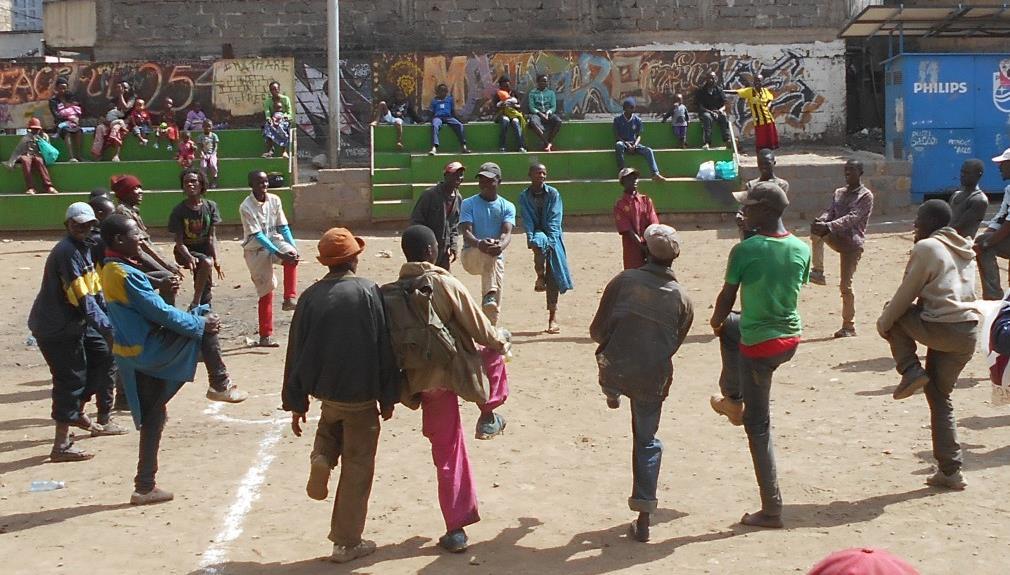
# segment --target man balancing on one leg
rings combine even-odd
[[[268,175],[261,171],[253,171],[248,174],[248,183],[252,191],[239,208],[243,229],[244,258],[258,297],[259,347],[279,347],[278,343],[273,339],[273,293],[276,286],[276,278],[273,272],[273,264],[281,264],[283,268],[283,311],[292,311],[296,308],[297,268],[300,257],[280,199],[277,195],[268,193]]]
[[[311,499],[326,500],[331,471],[342,458],[343,463],[333,508],[329,538],[333,542],[332,561],[342,563],[372,553],[376,547],[374,542],[362,539],[374,470],[375,458],[380,430],[379,416],[388,421],[399,398],[399,373],[391,346],[381,294],[375,282],[356,276],[358,259],[366,244],[344,228],[332,228],[318,242],[319,262],[329,269],[329,273],[302,294],[294,314],[289,335],[282,396],[284,409],[291,412],[291,425],[295,436],[301,436],[311,395],[320,401],[321,413],[311,456],[311,469],[306,491]]]
[[[836,338],[856,336],[854,323],[855,311],[855,297],[852,288],[853,278],[863,251],[866,230],[873,206],[873,193],[862,183],[863,165],[857,160],[848,160],[844,167],[846,186],[835,190],[829,208],[811,223],[810,229],[813,258],[810,282],[821,286],[826,284],[823,265],[825,243],[840,254],[840,277],[839,284],[842,302],[842,327],[832,335]]]
[[[547,334],[561,333],[556,316],[559,295],[573,288],[563,238],[563,209],[562,200],[557,189],[546,184],[547,170],[543,164],[535,164],[528,169],[532,184],[519,195],[519,202],[527,238],[527,246],[533,251],[536,276],[534,291],[546,292],[547,306],[549,316]]]
[[[102,284],[105,289],[110,319],[114,329],[113,350],[135,424],[140,428],[140,446],[135,487],[130,504],[141,505],[170,501],[174,495],[157,487],[155,477],[158,467],[158,452],[167,415],[166,406],[184,382],[193,380],[200,355],[209,371],[211,389],[234,389],[222,359],[217,335],[220,329],[220,319],[205,306],[199,306],[187,313],[166,304],[154,290],[147,276],[138,268],[143,236],[133,219],[115,213],[102,223],[102,238],[106,245],[106,260],[102,270]]]
[[[656,435],[664,401],[669,391],[673,374],[672,358],[683,342],[694,319],[691,300],[676,278],[671,266],[680,253],[679,239],[674,228],[656,223],[645,230],[644,235],[648,251],[648,263],[640,268],[623,271],[607,285],[590,329],[591,338],[600,345],[596,352],[601,383],[609,408],[619,408],[621,394],[631,399],[633,442],[633,488],[628,503],[632,511],[640,512],[637,521],[631,524],[631,537],[644,543],[649,540],[650,517],[657,509],[657,486],[663,447]]]
[[[962,454],[957,438],[951,395],[958,377],[975,351],[979,313],[974,301],[975,266],[972,242],[949,227],[951,212],[947,203],[941,200],[929,200],[919,207],[914,225],[914,244],[901,284],[877,321],[877,332],[889,343],[901,380],[893,394],[893,399],[906,399],[923,387],[930,410],[933,450],[939,469],[926,481],[929,485],[959,490],[967,486],[961,474]],[[917,352],[917,343],[927,346],[925,370],[921,364]]]
[[[400,244],[407,261],[401,268],[398,281],[383,287],[394,350],[406,375],[403,403],[415,410],[419,405],[422,411],[422,433],[429,439],[437,475],[439,501],[447,531],[439,540],[439,546],[450,552],[463,552],[469,541],[463,528],[479,521],[475,481],[471,471],[460,418],[459,399],[479,404],[482,416],[477,421],[476,439],[492,439],[505,429],[505,419],[493,411],[507,400],[508,388],[503,353],[508,349],[507,332],[496,329],[473,300],[465,287],[447,271],[435,265],[438,254],[438,242],[433,232],[425,226],[415,225],[404,230]],[[422,327],[428,341],[452,342],[452,346],[436,346],[414,354],[404,341],[411,341],[408,319],[419,316],[430,318]],[[411,294],[411,311],[401,305],[404,293]]]
[[[809,279],[810,251],[806,244],[789,233],[782,222],[782,215],[789,203],[783,190],[773,182],[762,182],[745,192],[734,192],[736,199],[743,205],[747,229],[754,229],[756,234],[733,247],[730,253],[724,285],[717,299],[710,324],[720,341],[722,357],[722,372],[719,383],[723,396],[711,398],[711,405],[716,412],[727,416],[734,425],[745,425],[763,507],[758,512],[745,514],[740,523],[751,526],[775,528],[782,527],[782,500],[778,485],[771,436],[770,413],[770,390],[774,371],[792,358],[800,341],[802,329],[797,303],[800,287]],[[741,294],[741,313],[731,313],[739,290]]]
[[[110,420],[113,403],[113,376],[115,368],[108,341],[112,336],[112,326],[108,319],[101,283],[92,260],[91,228],[97,219],[89,204],[78,202],[68,206],[65,218],[67,236],[54,246],[46,261],[41,286],[28,318],[28,325],[52,374],[52,418],[56,424],[55,437],[50,457],[51,462],[67,462],[91,459],[93,454],[73,446],[70,426],[88,430],[93,436],[124,434],[126,430]],[[98,423],[86,416],[83,408],[91,396],[95,396],[98,409]]]
[[[774,151],[766,148],[758,151],[757,156],[757,166],[759,173],[759,177],[754,179],[749,180],[746,184],[746,189],[749,189],[761,182],[772,182],[780,186],[788,198],[789,191],[789,185],[788,181],[775,175],[774,170],[777,162]],[[741,239],[746,239],[753,235],[753,231],[745,229],[742,207],[737,212],[735,216],[736,223],[741,234]]]

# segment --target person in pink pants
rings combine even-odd
[[[457,352],[450,363],[426,365],[423,369],[407,369],[402,402],[410,408],[422,408],[422,432],[431,444],[438,485],[439,500],[447,531],[438,541],[444,550],[457,553],[466,550],[468,542],[464,528],[480,520],[475,485],[464,439],[458,399],[478,404],[481,412],[475,435],[477,439],[491,439],[501,434],[506,426],[505,418],[494,411],[508,399],[508,385],[504,354],[509,344],[507,332],[494,327],[461,283],[446,270],[435,265],[439,247],[433,231],[423,225],[413,225],[402,233],[401,246],[407,261],[400,270],[399,279],[425,277],[432,286],[432,308],[454,336]]]

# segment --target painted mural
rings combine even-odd
[[[160,109],[165,98],[172,98],[178,122],[182,120],[194,102],[200,102],[205,112],[217,123],[235,127],[257,127],[263,123],[262,102],[270,82],[278,80],[284,92],[290,94],[294,85],[294,60],[290,58],[257,58],[209,61],[117,62],[104,63],[86,62],[28,65],[9,65],[0,67],[0,128],[23,128],[32,116],[40,118],[47,127],[54,123],[47,106],[57,79],[62,77],[68,79],[70,93],[81,103],[84,111],[83,125],[94,125],[111,107],[112,86],[119,81],[129,81],[137,96],[145,100],[149,109]]]

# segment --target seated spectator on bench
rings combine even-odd
[[[397,138],[396,148],[401,151],[404,147],[403,140],[403,123],[420,124],[420,119],[402,88],[397,87],[394,98],[390,104],[385,101],[379,101],[377,108],[377,118],[371,125],[386,124],[396,126]]]
[[[537,89],[531,91],[528,96],[529,122],[534,131],[544,144],[544,150],[550,152],[553,148],[553,142],[562,124],[562,120],[556,112],[557,104],[556,93],[548,87],[548,77],[544,74],[539,74],[536,79]]]
[[[158,123],[155,132],[156,140],[154,146],[155,149],[159,149],[163,142],[167,140],[166,150],[171,151],[177,145],[179,134],[179,129],[176,123],[175,118],[174,101],[170,98],[164,98],[161,109],[153,113],[153,121]]]
[[[448,86],[444,83],[436,86],[436,94],[431,103],[430,108],[432,115],[432,147],[428,155],[436,155],[439,147],[439,132],[443,124],[449,125],[456,134],[461,144],[463,153],[469,153],[470,151],[466,144],[464,127],[455,110],[453,97],[449,93]]]
[[[622,105],[623,113],[615,118],[613,123],[615,135],[617,139],[615,146],[616,158],[619,170],[623,170],[625,166],[625,153],[638,154],[643,156],[649,165],[653,181],[666,181],[665,177],[661,175],[652,149],[641,144],[642,120],[635,112],[636,104],[634,98],[627,98]]]
[[[524,132],[526,120],[520,108],[521,94],[512,88],[510,79],[506,76],[501,76],[498,81],[499,90],[497,92],[495,121],[500,125],[499,151],[506,151],[507,134],[510,126],[515,134],[519,152],[525,152]]]
[[[49,101],[49,106],[54,119],[59,137],[65,141],[69,156],[69,162],[78,162],[82,146],[80,119],[83,114],[83,109],[80,103],[68,92],[69,84],[67,78],[61,77],[56,80],[54,91],[54,95]]]
[[[146,102],[142,99],[137,99],[133,109],[129,116],[128,126],[141,145],[146,146],[148,142],[147,136],[151,133],[151,115],[146,106]]]
[[[723,90],[718,84],[715,72],[711,72],[706,78],[705,82],[696,92],[695,99],[699,107],[699,115],[703,128],[703,149],[710,149],[711,143],[712,127],[713,123],[718,124],[722,138],[727,148],[731,147],[728,118],[725,111],[725,94]]]
[[[264,139],[266,144],[266,150],[262,157],[274,157],[276,148],[282,149],[281,157],[287,158],[290,135],[290,124],[293,114],[290,98],[280,92],[280,84],[275,81],[269,84],[269,93],[264,101],[265,124],[263,130]]]
[[[114,86],[114,95],[111,102],[112,106],[105,116],[105,121],[96,127],[91,153],[95,160],[100,160],[105,150],[109,148],[114,149],[114,154],[110,161],[120,161],[119,155],[126,136],[129,132],[126,120],[131,114],[136,103],[136,99],[128,82],[120,82]]]
[[[58,193],[51,180],[39,147],[41,141],[49,142],[48,135],[43,132],[41,121],[34,117],[29,120],[28,127],[28,133],[20,141],[13,151],[6,165],[7,169],[14,169],[15,164],[20,164],[24,177],[26,185],[25,193],[31,195],[36,193],[32,177],[32,169],[37,172],[47,193]]]

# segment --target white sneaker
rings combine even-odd
[[[437,147],[433,147],[429,150],[428,155],[433,156],[437,154],[438,149]]]
[[[218,391],[208,387],[206,394],[207,399],[215,401],[230,403],[240,403],[248,398],[248,393],[245,392],[238,389],[236,385],[232,385],[223,391]]]
[[[130,505],[144,505],[155,504],[170,501],[174,499],[174,495],[170,492],[163,490],[158,487],[156,487],[149,492],[144,494],[135,491],[131,496],[130,501]]]
[[[710,149],[710,145],[708,144],[704,144],[702,147],[703,150],[708,150]]]

